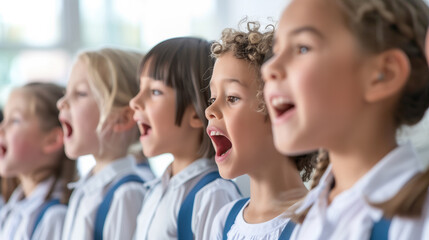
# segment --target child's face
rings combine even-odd
[[[181,126],[175,125],[176,113],[176,91],[159,80],[155,80],[149,77],[144,70],[140,79],[140,92],[130,101],[130,105],[134,112],[134,119],[137,123],[141,134],[140,139],[145,157],[151,157],[165,153],[171,153],[177,157],[183,153],[182,145],[192,142],[188,139],[191,128],[187,121],[182,120]],[[190,105],[185,111],[183,119],[188,119],[192,108]]]
[[[10,96],[4,110],[4,119],[0,126],[0,175],[6,177],[13,177],[19,174],[29,174],[36,169],[45,164],[48,164],[48,159],[44,158],[42,141],[45,134],[41,131],[40,122],[37,116],[30,111],[27,97],[26,97],[24,92],[14,91]]]
[[[220,171],[222,177],[230,179],[257,170],[264,161],[264,152],[270,149],[275,151],[272,136],[270,122],[264,114],[257,111],[260,102],[257,98],[258,87],[257,78],[258,77],[256,69],[244,60],[240,60],[234,57],[232,53],[226,53],[218,58],[215,64],[213,73],[210,84],[211,99],[210,100],[211,104],[206,110],[206,116],[209,121],[207,132],[211,138],[214,147],[216,151],[215,159]]]
[[[363,89],[363,79],[367,78],[371,67],[363,51],[359,50],[357,41],[350,31],[346,28],[339,8],[334,1],[307,0],[291,1],[291,3],[284,12],[275,36],[275,43],[273,48],[274,56],[263,67],[263,77],[266,82],[264,94],[273,126],[274,139],[277,149],[286,154],[308,151],[321,147],[328,148],[336,144],[341,144],[346,142],[348,134],[355,129],[361,112],[364,108]]]
[[[88,83],[88,75],[87,66],[81,61],[77,61],[72,70],[68,83],[65,96],[58,101],[57,106],[60,111],[59,118],[63,128],[64,136],[65,151],[68,157],[74,159],[80,156],[90,154],[99,154],[99,139],[96,130],[99,122],[100,114],[98,105]]]

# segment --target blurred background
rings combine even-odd
[[[67,76],[75,54],[78,50],[108,46],[137,49],[144,52],[159,42],[170,37],[187,36],[199,36],[211,40],[219,39],[222,29],[229,27],[237,27],[240,20],[247,16],[249,20],[258,20],[265,24],[274,23],[278,20],[283,9],[289,1],[281,0],[260,1],[256,0],[95,0],[0,0],[0,108],[2,108],[11,89],[15,86],[21,85],[31,81],[50,81],[65,85],[67,81]],[[426,163],[429,163],[429,119],[427,115],[425,120],[416,127],[403,129],[399,136],[401,142],[411,140],[418,149]],[[156,174],[160,174],[171,160],[171,156],[166,155],[150,160]],[[91,167],[91,160],[83,159],[79,165],[82,173]]]

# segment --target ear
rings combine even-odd
[[[370,77],[366,83],[365,90],[365,100],[368,102],[376,102],[394,96],[402,90],[406,83],[410,73],[410,65],[409,60],[405,53],[401,50],[397,49],[393,49],[384,52],[377,56],[375,62],[376,67],[372,72]]]
[[[113,129],[114,132],[123,132],[128,130],[136,126],[136,123],[133,118],[134,111],[128,106],[125,106],[118,114],[118,116],[114,124]]]
[[[191,105],[188,111],[191,111],[188,113],[189,119],[189,123],[192,128],[202,128],[204,127],[203,123],[196,112],[194,107],[192,106]]]
[[[63,147],[64,143],[64,134],[62,128],[58,127],[56,127],[48,132],[44,137],[43,140],[43,151],[45,154],[49,154],[57,151]]]

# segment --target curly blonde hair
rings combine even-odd
[[[272,56],[272,48],[275,29],[274,25],[267,25],[265,33],[260,31],[261,26],[259,22],[255,21],[251,21],[246,24],[247,32],[242,31],[229,28],[223,29],[221,39],[219,42],[214,42],[211,47],[212,57],[217,58],[228,52],[232,52],[237,59],[242,59],[247,61],[254,66],[257,71],[258,76],[257,80],[258,86],[258,92],[257,97],[259,101],[258,110],[266,114],[267,114],[266,106],[263,97],[263,91],[264,83],[261,74],[261,65]],[[245,23],[246,19],[240,21],[240,25]]]

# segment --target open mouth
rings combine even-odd
[[[292,101],[287,98],[283,97],[275,97],[271,99],[271,104],[274,110],[277,117],[281,116],[290,111],[294,109],[295,109],[295,105]]]
[[[71,123],[69,123],[66,121],[62,120],[61,123],[63,128],[64,134],[64,136],[68,138],[71,137],[71,136],[73,132],[73,130],[70,124]]]
[[[151,131],[151,126],[145,123],[139,122],[138,121],[138,125],[141,135],[141,136],[145,136],[149,135],[149,134]]]
[[[0,145],[0,158],[2,158],[6,155],[7,149],[7,147],[5,145],[1,144]]]
[[[217,131],[211,130],[210,132],[209,130],[209,135],[213,142],[215,146],[216,154],[216,156],[220,157],[223,156],[229,152],[232,147],[232,144],[230,140],[225,136],[221,133]]]

